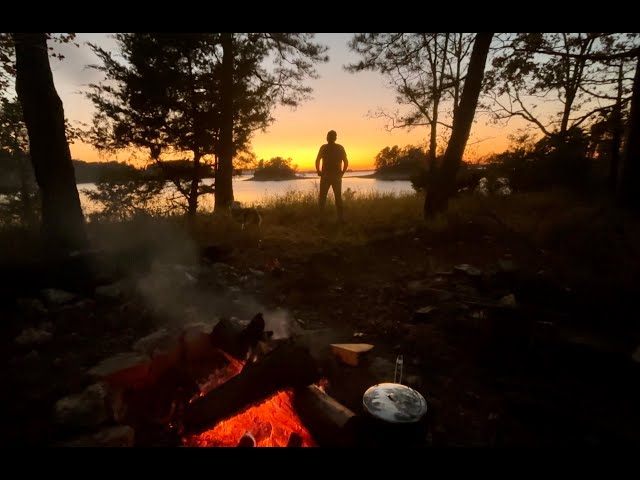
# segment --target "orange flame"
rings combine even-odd
[[[226,420],[221,421],[211,429],[199,434],[183,438],[183,445],[197,447],[233,447],[237,446],[242,436],[248,431],[252,434],[258,447],[287,447],[291,434],[296,433],[302,440],[302,447],[308,447],[317,446],[295,411],[293,405],[293,391],[286,390],[277,393],[261,403],[249,407],[240,413]],[[200,388],[202,396],[241,372],[244,363],[221,350],[230,363],[227,368],[213,373]]]
[[[301,437],[303,447],[317,446],[309,433],[294,410],[292,404],[293,394],[289,389],[276,394],[260,404],[250,407],[238,415],[220,422],[213,428],[200,434],[187,437],[184,441],[186,446],[203,447],[236,447],[245,432],[249,432],[255,437],[257,447],[287,447],[291,433],[295,433]]]

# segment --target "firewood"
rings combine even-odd
[[[264,335],[265,322],[262,313],[257,313],[250,322],[246,326],[238,321],[233,319],[222,318],[213,329],[210,334],[211,345],[222,350],[240,360],[245,360],[249,351],[257,345]]]
[[[351,366],[358,366],[360,356],[365,353],[371,350],[374,346],[369,344],[359,343],[353,343],[351,344],[331,344],[332,351],[338,358],[342,362]]]
[[[292,343],[287,343],[280,346],[262,358],[259,362],[247,364],[239,374],[203,396],[197,398],[185,408],[183,423],[184,429],[187,434],[197,434],[213,426],[222,420],[238,413],[245,408],[268,398],[279,391],[289,388],[298,388],[307,386],[319,380],[320,374],[314,360],[306,348]]]
[[[339,447],[352,446],[354,440],[349,420],[356,416],[353,412],[315,385],[311,385],[294,391],[294,406],[300,418],[311,433],[313,437],[319,445]]]

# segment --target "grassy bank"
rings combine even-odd
[[[502,248],[509,245],[528,255],[530,263],[548,263],[575,282],[589,282],[607,288],[609,282],[631,286],[637,273],[640,257],[640,228],[638,220],[602,199],[581,197],[563,190],[520,193],[504,198],[464,195],[452,200],[447,212],[428,222],[422,219],[423,196],[419,194],[397,196],[374,193],[359,193],[345,201],[345,224],[336,222],[335,207],[330,197],[324,217],[319,214],[316,194],[292,191],[283,196],[266,198],[259,208],[264,222],[259,230],[251,228],[244,230],[229,215],[201,213],[191,225],[181,216],[158,218],[142,216],[123,222],[90,222],[88,228],[93,245],[98,248],[115,248],[133,243],[154,245],[166,252],[173,251],[176,258],[189,256],[196,246],[213,244],[244,249],[269,247],[281,251],[283,256],[303,256],[340,247],[364,245],[378,239],[404,236],[419,232],[425,234],[433,248],[449,248],[470,249],[486,243],[488,248]],[[3,259],[28,258],[35,245],[36,233],[7,227],[0,232]],[[403,252],[399,244],[398,255]]]

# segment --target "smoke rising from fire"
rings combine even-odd
[[[125,260],[127,273],[125,295],[133,295],[159,326],[178,329],[195,322],[202,322],[213,326],[222,317],[234,317],[244,320],[249,320],[258,313],[262,313],[266,323],[265,330],[273,332],[273,339],[281,339],[290,336],[295,323],[290,312],[283,308],[268,308],[258,299],[262,288],[268,280],[268,273],[263,274],[256,270],[239,270],[221,261],[205,261],[202,257],[202,250],[181,226],[173,222],[157,220],[128,222],[122,229],[99,232],[101,243],[113,250],[120,250],[128,252]]]
[[[265,311],[263,315],[265,322],[265,330],[273,332],[273,339],[277,340],[278,339],[288,338],[292,332],[292,327],[295,326],[293,317],[289,311],[282,308],[278,308],[272,311]]]

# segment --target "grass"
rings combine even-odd
[[[266,197],[259,208],[263,218],[262,227],[242,229],[229,215],[222,213],[200,213],[191,224],[181,216],[155,217],[140,215],[130,220],[119,222],[90,222],[87,227],[93,246],[109,248],[148,243],[163,252],[179,252],[172,256],[177,259],[190,257],[195,250],[195,244],[215,244],[246,248],[268,245],[275,249],[301,256],[345,246],[359,246],[376,239],[387,238],[420,231],[424,233],[432,244],[452,244],[459,241],[478,242],[488,236],[527,246],[534,255],[543,250],[551,251],[558,268],[580,281],[595,282],[607,289],[607,283],[634,285],[640,258],[640,225],[636,218],[606,201],[596,198],[585,199],[562,189],[539,192],[517,193],[507,197],[483,197],[467,194],[452,200],[446,212],[426,223],[422,218],[423,196],[418,194],[397,196],[371,192],[357,193],[345,201],[345,223],[338,223],[333,198],[329,195],[324,217],[320,215],[316,192],[289,191],[284,196]],[[35,236],[23,230],[6,227],[0,231],[1,257],[13,259],[27,257]]]

